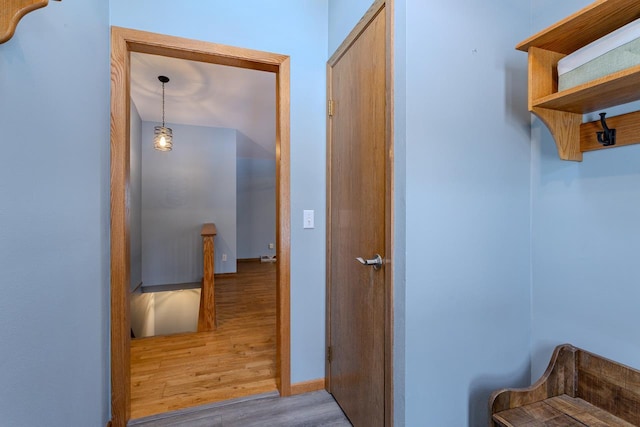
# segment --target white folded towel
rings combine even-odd
[[[640,37],[640,19],[636,20],[597,40],[566,56],[558,62],[558,74],[561,75],[569,72],[616,48],[628,43]]]

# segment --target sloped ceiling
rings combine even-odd
[[[165,119],[167,123],[214,127],[232,128],[238,130],[238,157],[275,158],[275,74],[271,73],[138,53],[131,53],[131,96],[143,121],[162,122],[162,87],[157,77],[162,74],[170,78],[170,82],[165,84]],[[179,146],[179,135],[174,133],[175,147]]]

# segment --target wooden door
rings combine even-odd
[[[383,6],[354,40],[348,41],[348,47],[330,60],[328,70],[329,105],[328,236],[328,339],[329,343],[328,380],[329,390],[354,425],[372,427],[385,425],[385,353],[386,345],[385,302],[386,294],[385,265],[380,268],[361,264],[356,258],[373,259],[377,253],[385,258],[386,240],[387,155],[386,56],[386,19]]]

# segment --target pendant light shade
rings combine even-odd
[[[154,126],[154,149],[161,151],[172,151],[172,129],[164,126]]]
[[[158,76],[158,80],[162,83],[162,126],[154,126],[154,149],[161,151],[171,151],[172,149],[173,138],[172,129],[165,126],[165,96],[164,87],[165,83],[169,82],[169,78],[165,76]]]

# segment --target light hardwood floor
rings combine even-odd
[[[190,333],[135,339],[131,343],[131,418],[135,419],[155,414],[272,391],[276,391],[276,295],[275,264],[243,262],[238,264],[238,275],[216,277],[215,294],[218,326],[215,332]]]

